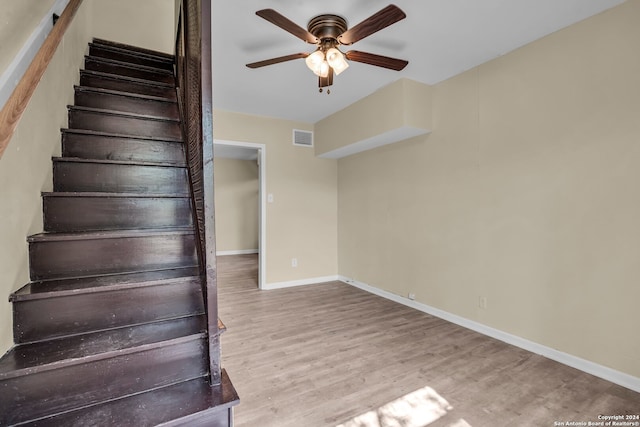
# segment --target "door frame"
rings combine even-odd
[[[266,248],[267,239],[266,226],[266,205],[267,201],[266,184],[266,144],[248,142],[214,139],[214,145],[223,145],[247,148],[257,150],[258,159],[259,183],[259,195],[258,248],[259,263],[258,268],[258,287],[261,291],[266,283],[266,261],[267,257]],[[215,191],[215,180],[214,182],[214,193]]]

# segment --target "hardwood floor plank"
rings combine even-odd
[[[529,352],[418,311],[338,282],[268,291],[257,290],[257,254],[218,257],[220,315],[229,329],[222,337],[222,363],[229,373],[242,401],[235,411],[235,427],[370,427],[359,416],[373,417],[380,426],[422,427],[407,414],[394,418],[388,408],[414,407],[414,415],[433,416],[428,427],[553,426],[554,421],[597,421],[598,414],[631,414],[640,412],[640,394]]]

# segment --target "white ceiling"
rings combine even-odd
[[[396,0],[395,4],[407,13],[407,18],[350,46],[343,46],[342,51],[354,49],[408,60],[409,64],[401,73],[351,61],[350,68],[335,78],[330,95],[318,92],[317,79],[301,59],[255,69],[246,68],[245,63],[301,52],[312,52],[315,48],[254,14],[258,9],[272,8],[304,28],[311,17],[324,13],[333,13],[345,17],[350,28],[389,4],[389,0],[327,0],[321,1],[299,0],[212,0],[214,107],[231,111],[296,120],[313,123],[343,108],[402,77],[429,84],[437,83],[560,29],[619,4],[625,0]]]

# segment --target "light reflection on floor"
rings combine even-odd
[[[425,427],[447,415],[453,408],[446,400],[430,387],[425,387],[386,404],[375,410],[370,411],[336,427]],[[447,427],[472,427],[463,419],[459,419],[448,424]]]

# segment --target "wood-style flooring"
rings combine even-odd
[[[220,316],[228,328],[222,337],[222,366],[226,368],[241,400],[235,411],[236,427],[417,427],[552,426],[556,423],[599,421],[598,415],[640,414],[640,394],[577,370],[418,311],[338,282],[267,291],[257,290],[257,255],[218,257],[218,268]]]

